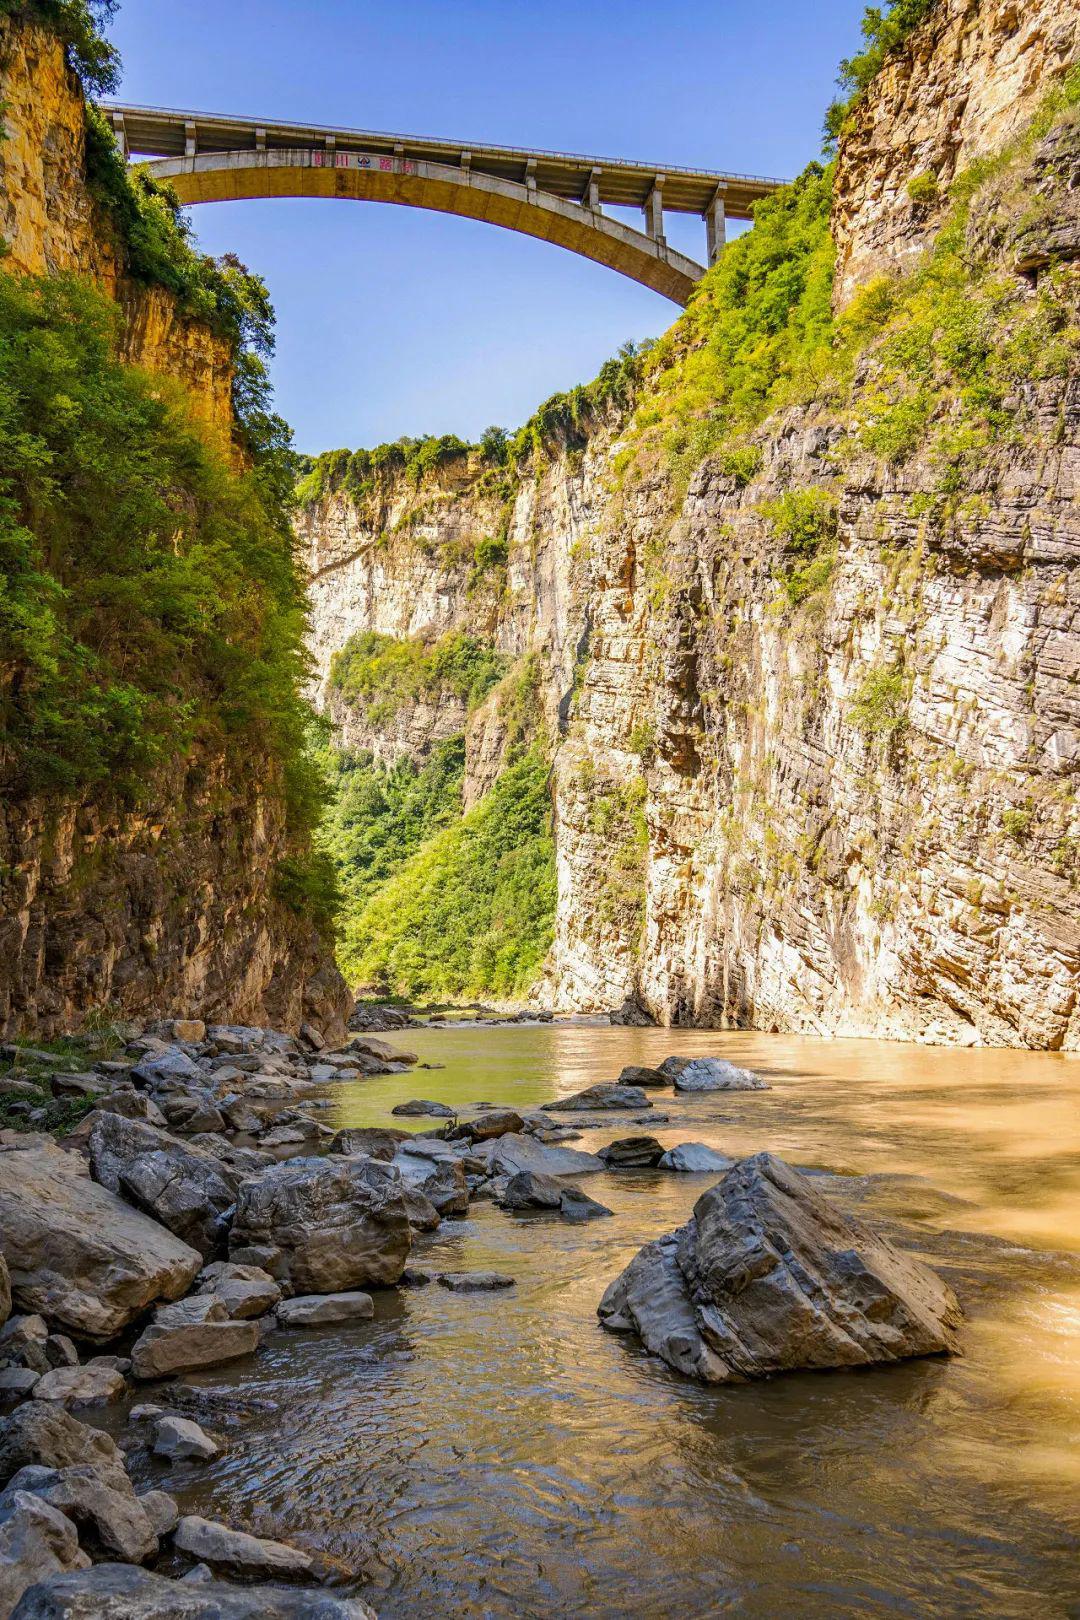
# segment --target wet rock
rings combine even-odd
[[[208,1565],[211,1569],[243,1579],[282,1579],[291,1580],[311,1578],[315,1562],[309,1554],[280,1542],[256,1537],[190,1514],[181,1518],[174,1536],[174,1544],[179,1550]]]
[[[701,1143],[683,1143],[665,1152],[659,1162],[659,1167],[668,1171],[691,1173],[722,1172],[731,1168],[733,1160]]]
[[[451,1118],[456,1118],[456,1111],[447,1105],[434,1101],[413,1099],[397,1105],[390,1112],[396,1116],[421,1116]]]
[[[479,1114],[472,1119],[460,1123],[453,1132],[454,1136],[474,1143],[496,1138],[509,1133],[521,1133],[524,1128],[524,1122],[520,1114],[511,1109],[492,1109]]]
[[[611,1331],[637,1333],[647,1348],[681,1373],[711,1383],[741,1381],[791,1369],[846,1367],[956,1350],[961,1311],[951,1290],[929,1267],[900,1252],[862,1223],[831,1206],[810,1180],[770,1154],[761,1154],[738,1163],[697,1201],[691,1221],[677,1231],[645,1246],[605,1293],[597,1314]]]
[[[663,1060],[658,1067],[658,1072],[664,1075],[670,1084],[675,1078],[693,1059],[687,1056],[671,1055]]]
[[[30,1488],[42,1499],[74,1523],[83,1549],[95,1558],[119,1559],[131,1563],[143,1563],[158,1552],[158,1535],[150,1518],[126,1477],[104,1476],[92,1465],[74,1465],[52,1473],[45,1479],[39,1473]],[[12,1484],[19,1485],[19,1476]]]
[[[176,1500],[165,1491],[154,1489],[139,1493],[138,1500],[150,1523],[159,1538],[172,1534],[178,1524],[180,1515]]]
[[[582,1222],[593,1219],[613,1216],[613,1212],[606,1206],[590,1197],[577,1187],[564,1188],[560,1202],[560,1214],[564,1219],[574,1222]]]
[[[50,1145],[0,1154],[0,1245],[10,1270],[14,1297],[23,1310],[45,1314],[52,1322],[82,1338],[111,1339],[159,1298],[174,1299],[186,1290],[201,1265],[201,1255],[157,1223],[90,1179],[81,1160]]]
[[[210,1255],[224,1239],[235,1196],[236,1179],[226,1176],[219,1160],[148,1125],[116,1115],[103,1115],[91,1133],[89,1144],[91,1173],[100,1184],[122,1195],[204,1255]]]
[[[452,1272],[440,1273],[437,1278],[439,1284],[450,1291],[466,1292],[496,1291],[516,1286],[516,1279],[498,1272],[487,1270],[480,1270],[472,1272]]]
[[[652,1107],[642,1088],[635,1086],[626,1086],[612,1082],[605,1082],[594,1085],[568,1097],[542,1105],[544,1112],[596,1111],[601,1110],[630,1110]]]
[[[221,1302],[229,1318],[244,1320],[258,1318],[273,1309],[281,1299],[281,1288],[270,1275],[259,1267],[217,1262],[207,1268],[200,1276],[199,1293],[211,1295]]]
[[[283,1164],[241,1184],[230,1239],[233,1259],[260,1264],[294,1293],[327,1293],[397,1283],[411,1249],[411,1231],[400,1177],[392,1167],[370,1159],[335,1157],[304,1159]]]
[[[420,1267],[406,1267],[400,1279],[400,1286],[404,1287],[417,1288],[430,1285],[435,1279],[435,1273]]]
[[[644,1135],[615,1140],[600,1150],[599,1155],[608,1169],[655,1168],[660,1162],[664,1153],[663,1145],[654,1137]]]
[[[34,1388],[34,1399],[57,1403],[69,1410],[85,1406],[109,1404],[123,1397],[127,1387],[124,1376],[109,1366],[97,1366],[91,1363],[84,1366],[65,1366],[53,1369],[41,1377]]]
[[[173,1415],[164,1415],[156,1421],[151,1449],[155,1455],[171,1461],[190,1459],[208,1460],[218,1455],[220,1449],[216,1442],[194,1421]]]
[[[74,1466],[89,1465],[108,1480],[123,1483],[127,1478],[121,1453],[109,1436],[82,1423],[61,1408],[46,1403],[28,1402],[0,1422],[0,1485],[5,1484],[21,1469],[31,1466],[61,1470]]]
[[[558,1146],[546,1146],[533,1138],[523,1135],[507,1134],[488,1144],[477,1145],[484,1154],[492,1176],[511,1176],[521,1171],[528,1171],[561,1177],[598,1172],[604,1168],[602,1162],[597,1156],[577,1150]]]
[[[618,1077],[617,1084],[637,1086],[646,1088],[665,1087],[670,1084],[669,1078],[661,1069],[638,1065],[628,1065],[623,1068]]]
[[[542,1173],[525,1171],[510,1176],[500,1201],[503,1207],[509,1209],[559,1209],[564,1188],[554,1177]]]
[[[408,1140],[410,1132],[395,1128],[353,1128],[340,1130],[330,1143],[328,1151],[332,1154],[339,1154],[347,1156],[362,1155],[387,1162],[393,1159],[399,1143]]]
[[[132,1350],[132,1372],[137,1379],[145,1380],[169,1376],[231,1361],[254,1352],[260,1340],[260,1333],[256,1322],[228,1319],[223,1308],[219,1306],[223,1320],[209,1319],[201,1321],[155,1321],[137,1338]]]
[[[682,1066],[672,1080],[676,1090],[681,1092],[750,1091],[769,1089],[767,1082],[752,1072],[721,1059],[707,1058],[696,1058]]]
[[[292,1328],[369,1319],[374,1315],[374,1304],[370,1295],[358,1290],[325,1295],[299,1296],[282,1302],[277,1309],[278,1322],[284,1327]]]
[[[81,1573],[50,1575],[24,1596],[16,1611],[15,1620],[376,1620],[375,1612],[361,1600],[339,1598],[307,1589],[294,1590],[258,1585],[239,1588],[217,1580],[206,1582],[172,1581],[137,1567],[103,1564]]]
[[[407,1186],[422,1193],[433,1206],[441,1217],[467,1213],[469,1194],[462,1163],[455,1160],[432,1160],[415,1154],[400,1152],[394,1156],[393,1164]]]
[[[8,1616],[18,1608],[25,1617],[28,1611],[22,1599],[29,1589],[40,1589],[37,1584],[58,1573],[87,1570],[91,1560],[80,1550],[76,1528],[62,1513],[29,1492],[14,1492],[5,1506],[0,1524],[0,1614]]]
[[[24,1399],[30,1396],[43,1375],[34,1369],[23,1366],[10,1366],[0,1369],[0,1398],[9,1402],[14,1399]]]

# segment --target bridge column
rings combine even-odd
[[[129,157],[130,151],[123,112],[113,111],[111,115],[111,125],[116,142],[125,160]]]
[[[581,200],[582,205],[594,212],[598,212],[600,208],[599,189],[599,180],[602,172],[600,168],[594,167],[590,171]]]
[[[536,158],[529,158],[526,163],[525,168],[525,178],[524,182],[531,199],[535,195],[536,189]]]
[[[664,243],[662,191],[665,177],[657,174],[644,206],[645,229],[648,236],[658,243]]]
[[[265,152],[267,148],[266,145],[266,129],[258,126],[255,131],[255,144],[257,152]]]
[[[185,122],[184,126],[185,142],[185,157],[192,158],[197,154],[197,132],[196,125],[192,122]]]
[[[710,266],[716,262],[725,247],[726,233],[725,187],[722,185],[717,187],[715,194],[704,215],[706,225],[707,247],[707,261]]]

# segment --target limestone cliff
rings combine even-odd
[[[732,453],[678,459],[641,452],[645,424],[664,409],[663,374],[647,377],[635,412],[594,414],[571,448],[555,442],[503,480],[478,454],[453,460],[417,483],[386,471],[352,494],[329,487],[305,505],[299,529],[310,559],[318,668],[358,628],[423,637],[479,626],[506,655],[536,654],[556,751],[553,779],[559,886],[555,945],[538,997],[568,1011],[640,1006],[660,1022],[697,1022],[939,1041],[1080,1049],[1080,532],[1077,517],[1076,253],[1077,120],[1072,111],[975,192],[956,265],[979,260],[1008,319],[995,342],[1052,307],[1045,334],[1071,362],[1019,364],[992,433],[963,439],[961,392],[937,378],[894,408],[881,350],[862,352],[843,391],[823,387],[760,424]],[[1002,5],[945,3],[873,89],[840,156],[833,223],[843,296],[880,263],[913,263],[931,231],[907,206],[905,180],[933,154],[944,181],[1035,107],[1025,76],[1040,76],[1044,95],[1070,56],[1071,6],[1044,0],[1035,27]],[[909,405],[933,422],[902,448],[875,449]],[[811,516],[825,537],[814,569],[804,574],[795,516]],[[492,578],[478,570],[481,542],[502,528],[508,561]],[[1022,56],[1021,78],[1003,98],[997,76]],[[1033,229],[1044,245],[1032,257],[1016,247]],[[695,343],[692,311],[672,352]],[[1039,290],[1036,265],[1064,265]]]
[[[11,794],[0,809],[0,1032],[35,1031],[43,1035],[76,1027],[91,1012],[123,1016],[202,1015],[295,1027],[304,1017],[339,1035],[348,998],[327,944],[308,920],[280,898],[283,869],[297,851],[287,829],[280,767],[261,762],[256,749],[239,761],[206,742],[155,768],[137,804],[104,784],[76,796]],[[85,119],[82,92],[53,36],[41,28],[8,19],[0,23],[0,95],[7,138],[0,142],[0,234],[10,246],[4,269],[30,274],[68,273],[98,282],[120,305],[120,358],[163,376],[207,437],[235,461],[231,396],[233,357],[229,341],[183,311],[167,290],[126,277],[113,226],[87,185]],[[0,760],[9,753],[0,735]]]

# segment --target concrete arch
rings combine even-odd
[[[590,207],[514,180],[427,160],[365,153],[276,148],[201,153],[152,161],[146,166],[153,177],[169,182],[184,205],[275,197],[312,197],[354,199],[422,208],[481,220],[553,243],[614,270],[685,306],[705,268],[667,246],[666,242],[638,231]]]

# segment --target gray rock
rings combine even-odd
[[[33,1391],[34,1399],[58,1403],[67,1409],[112,1403],[122,1398],[127,1388],[123,1375],[108,1366],[76,1365],[55,1368],[40,1378]]]
[[[60,1407],[31,1401],[0,1421],[0,1485],[5,1484],[20,1470],[31,1466],[59,1470],[86,1464],[91,1466],[105,1479],[122,1487],[127,1480],[122,1454],[109,1436],[80,1422]]]
[[[204,1280],[200,1281],[200,1293],[210,1294],[222,1304],[228,1316],[234,1319],[256,1319],[275,1307],[281,1298],[281,1288],[270,1275],[261,1268],[230,1263],[217,1263],[207,1269]]]
[[[472,1272],[452,1272],[440,1273],[437,1278],[440,1285],[449,1290],[459,1292],[497,1291],[515,1286],[517,1279],[491,1270],[479,1270]]]
[[[278,1322],[285,1327],[316,1326],[371,1318],[374,1313],[374,1304],[370,1295],[360,1291],[352,1291],[325,1295],[298,1296],[282,1302],[277,1309]]]
[[[183,1093],[160,1094],[158,1099],[167,1123],[172,1130],[191,1133],[218,1132],[225,1128],[225,1121],[208,1091],[194,1090]]]
[[[390,1112],[396,1116],[422,1116],[452,1118],[456,1117],[456,1110],[446,1105],[436,1101],[413,1099],[397,1105]]]
[[[661,1069],[638,1065],[628,1065],[623,1068],[616,1083],[624,1086],[629,1085],[648,1088],[665,1087],[670,1084],[670,1079]]]
[[[154,1429],[152,1448],[154,1454],[170,1461],[189,1459],[208,1460],[218,1455],[220,1449],[216,1442],[195,1422],[178,1416],[165,1415],[158,1419]]]
[[[595,1155],[564,1147],[547,1146],[526,1135],[507,1134],[489,1143],[477,1144],[477,1151],[483,1155],[493,1176],[511,1176],[521,1171],[527,1171],[560,1177],[581,1175],[601,1171],[604,1167],[602,1161]]]
[[[627,1086],[611,1082],[605,1082],[594,1085],[568,1097],[542,1105],[544,1112],[565,1112],[609,1110],[633,1110],[652,1106],[643,1089],[636,1086]]]
[[[469,1194],[461,1161],[436,1161],[410,1153],[398,1152],[392,1162],[407,1186],[422,1193],[442,1217],[463,1214],[468,1210]]]
[[[24,1595],[12,1620],[376,1620],[375,1612],[361,1600],[339,1598],[306,1588],[293,1590],[261,1585],[240,1588],[215,1580],[192,1583],[186,1578],[176,1582],[132,1566],[100,1565],[83,1573],[52,1575]]]
[[[10,1316],[0,1333],[0,1362],[30,1368],[39,1373],[47,1372],[52,1365],[48,1355],[49,1330],[44,1318],[37,1314],[20,1314]]]
[[[0,1396],[7,1400],[28,1398],[43,1374],[31,1368],[23,1366],[11,1366],[0,1369]]]
[[[525,1127],[522,1116],[513,1109],[502,1108],[485,1110],[474,1117],[459,1124],[456,1128],[454,1135],[473,1142],[480,1142],[496,1138],[509,1133],[521,1133]]]
[[[172,1534],[178,1524],[180,1515],[176,1500],[165,1491],[153,1489],[139,1493],[138,1500],[154,1530],[159,1538]]]
[[[45,1342],[45,1351],[50,1367],[73,1366],[78,1365],[79,1357],[75,1346],[70,1338],[62,1334],[49,1334]]]
[[[110,1089],[110,1083],[105,1076],[92,1072],[58,1072],[51,1077],[50,1086],[53,1096],[59,1098],[84,1097],[93,1097]]]
[[[697,1201],[691,1221],[677,1231],[645,1246],[605,1293],[597,1314],[611,1331],[637,1333],[646,1347],[681,1373],[711,1383],[742,1381],[792,1369],[846,1367],[956,1350],[961,1311],[951,1290],[929,1267],[899,1252],[864,1224],[841,1213],[823,1197],[810,1180],[768,1153],[740,1161]]]
[[[243,1579],[277,1579],[296,1580],[311,1576],[315,1565],[311,1555],[280,1542],[259,1538],[192,1514],[181,1518],[174,1535],[174,1544],[179,1550],[221,1572]]]
[[[14,1297],[22,1310],[41,1313],[79,1337],[106,1340],[114,1337],[159,1298],[174,1299],[186,1290],[201,1265],[201,1254],[90,1178],[78,1157],[49,1145],[0,1154],[0,1245],[10,1270]]]
[[[108,1095],[100,1098],[97,1105],[97,1113],[113,1113],[129,1119],[142,1121],[149,1125],[164,1129],[167,1123],[165,1115],[150,1096],[136,1091],[132,1086],[124,1085],[118,1087]]]
[[[687,1056],[672,1055],[663,1060],[658,1067],[658,1072],[665,1076],[669,1082],[673,1082],[676,1076],[693,1060]]]
[[[211,1320],[167,1325],[156,1321],[146,1329],[135,1343],[132,1352],[132,1372],[136,1378],[145,1380],[169,1376],[231,1361],[254,1352],[260,1341],[259,1329],[255,1321]]]
[[[598,1155],[609,1169],[654,1168],[660,1163],[664,1153],[663,1145],[653,1136],[636,1136],[616,1140],[601,1149]]]
[[[15,1492],[8,1502],[0,1529],[0,1615],[8,1616],[19,1609],[26,1613],[23,1598],[29,1589],[40,1590],[38,1583],[58,1573],[87,1570],[91,1560],[80,1550],[76,1528],[63,1514],[34,1495],[26,1492]]]
[[[395,1169],[372,1159],[334,1157],[291,1160],[241,1184],[230,1240],[233,1259],[264,1265],[278,1280],[287,1281],[292,1292],[327,1293],[397,1283],[411,1249],[411,1232],[401,1179]]]
[[[202,1072],[188,1054],[178,1047],[173,1046],[161,1052],[146,1055],[133,1067],[131,1074],[134,1079],[150,1089],[156,1088],[166,1081],[191,1081],[197,1083],[203,1078]]]
[[[362,1155],[386,1162],[392,1160],[399,1144],[409,1138],[409,1132],[395,1128],[379,1128],[375,1127],[361,1128],[353,1127],[338,1131],[330,1144],[328,1152],[347,1156]]]
[[[726,1092],[768,1090],[768,1084],[753,1072],[736,1066],[722,1059],[708,1058],[697,1058],[681,1066],[673,1081],[676,1090],[682,1092],[704,1092],[721,1091]]]
[[[593,1219],[613,1216],[613,1212],[606,1206],[591,1198],[577,1187],[568,1187],[563,1191],[560,1203],[560,1213],[563,1218],[573,1222],[582,1222]]]
[[[58,1471],[48,1480],[34,1484],[34,1493],[73,1522],[78,1530],[80,1545],[95,1559],[117,1559],[130,1563],[143,1563],[158,1552],[158,1536],[151,1519],[126,1478],[105,1477],[92,1465],[76,1465]]]
[[[521,1171],[509,1178],[500,1201],[503,1207],[509,1209],[560,1209],[564,1187],[554,1177],[537,1172]]]
[[[731,1168],[733,1160],[701,1143],[683,1143],[665,1152],[659,1162],[659,1168],[671,1171],[689,1173],[722,1172]]]

